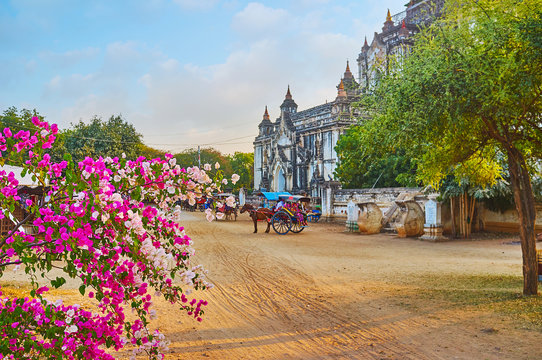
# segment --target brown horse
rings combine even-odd
[[[261,208],[255,209],[253,205],[246,203],[240,210],[241,214],[248,211],[250,217],[253,221],[254,225],[254,233],[257,233],[257,220],[263,221],[263,220],[267,221],[267,228],[265,232],[269,233],[271,224],[270,220],[274,214],[272,210],[265,208]]]
[[[228,206],[224,205],[222,207],[217,210],[225,215],[224,219],[227,220],[237,220],[237,209],[236,207],[232,208]]]

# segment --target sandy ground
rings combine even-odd
[[[171,343],[166,359],[538,359],[542,358],[541,333],[517,326],[503,317],[478,309],[449,307],[436,300],[414,296],[416,279],[426,276],[458,276],[484,274],[521,275],[521,247],[507,244],[502,239],[432,243],[385,234],[366,236],[343,232],[343,226],[319,223],[311,225],[301,233],[282,236],[262,233],[265,227],[260,223],[260,233],[253,234],[252,221],[244,214],[236,221],[207,222],[202,213],[184,213],[182,222],[195,242],[197,253],[195,260],[209,269],[209,279],[216,287],[199,295],[209,301],[203,323],[199,323],[160,299],[155,303],[159,318],[154,322],[166,335]]]
[[[538,359],[542,358],[541,333],[516,327],[505,320],[478,310],[449,309],[426,299],[404,304],[400,293],[411,291],[412,278],[427,275],[445,276],[483,274],[521,275],[521,247],[505,244],[503,240],[463,241],[443,243],[430,243],[383,234],[368,236],[343,233],[343,226],[315,223],[301,233],[283,236],[263,233],[264,225],[260,225],[261,233],[253,234],[251,220],[243,215],[236,221],[207,223],[200,213],[185,213],[183,221],[189,235],[194,239],[197,252],[196,260],[210,270],[209,279],[217,286],[204,295],[209,302],[203,323],[197,323],[178,313],[169,304],[157,303],[160,326],[172,342],[166,359],[483,359]]]

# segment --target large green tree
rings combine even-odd
[[[44,120],[44,116],[40,115],[35,109],[33,110],[23,109],[19,110],[15,107],[8,107],[0,116],[0,131],[7,127],[8,127],[15,133],[16,133],[22,130],[27,131],[34,132],[38,129],[32,122],[32,117],[37,117],[42,121]],[[65,131],[60,131],[56,136],[55,147],[49,151],[52,161],[58,162],[62,161],[63,157],[66,152],[65,143]],[[11,165],[21,166],[23,160],[27,160],[28,153],[22,152],[11,157],[9,161]]]
[[[418,185],[415,175],[415,165],[404,149],[380,149],[373,147],[366,147],[366,143],[364,133],[367,129],[362,125],[354,125],[347,130],[339,139],[335,149],[339,160],[335,170],[335,174],[341,182],[344,188],[362,188],[383,187],[414,186]]]
[[[218,150],[209,147],[200,149],[198,153],[198,148],[191,148],[179,153],[173,156],[177,159],[177,163],[182,167],[188,167],[197,166],[200,162],[202,167],[206,164],[210,164],[214,166],[214,164],[218,163],[226,176],[232,173],[231,165],[229,160],[227,156],[223,154]]]
[[[235,152],[233,155],[228,156],[231,166],[233,173],[240,175],[240,179],[235,186],[238,188],[242,187],[246,189],[252,189],[254,181],[253,174],[254,176],[254,154],[252,153]]]
[[[141,155],[141,151],[144,147],[141,134],[137,132],[134,126],[123,119],[119,114],[118,116],[111,116],[106,122],[96,116],[87,123],[80,121],[72,126],[65,134],[66,138],[65,144],[67,152],[70,153],[75,161],[79,161],[88,156],[96,158],[100,156],[105,157],[121,157],[123,153],[130,159],[134,159]]]
[[[234,186],[234,190],[242,187],[247,188],[252,188],[253,184],[253,164],[254,162],[253,153],[248,153],[236,152],[232,155],[227,155],[214,148],[203,148],[198,152],[198,148],[191,148],[174,155],[179,165],[185,167],[198,166],[199,162],[203,168],[203,164],[210,164],[213,166],[218,163],[226,178],[230,178],[234,173],[239,175],[240,179]]]
[[[399,61],[373,90],[372,105],[367,108],[370,116],[365,120],[364,145],[388,151],[394,148],[403,148],[417,162],[419,178],[426,183],[437,186],[450,173],[459,178],[467,177],[474,184],[492,184],[501,175],[503,161],[508,170],[520,223],[520,234],[523,258],[524,294],[535,295],[538,290],[535,236],[534,227],[536,214],[531,179],[537,168],[534,164],[542,158],[542,0],[492,0],[464,1],[452,0],[447,2],[445,17],[435,21],[416,36],[415,45],[409,56]]]

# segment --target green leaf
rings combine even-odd
[[[79,288],[79,292],[84,296],[85,295],[86,287],[85,285],[81,285]]]
[[[62,286],[62,285],[66,283],[66,280],[62,277],[58,277],[54,280],[51,280],[51,284],[54,288],[58,288]]]

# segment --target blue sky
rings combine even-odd
[[[10,107],[36,109],[50,121],[67,128],[71,122],[87,121],[95,115],[105,118],[120,114],[143,134],[146,144],[174,152],[200,144],[208,144],[225,152],[252,151],[252,142],[266,105],[272,118],[276,118],[288,84],[300,110],[335,99],[337,85],[344,71],[347,58],[356,76],[356,60],[365,35],[371,42],[374,32],[381,30],[388,7],[393,14],[404,10],[405,0],[358,1],[338,0],[287,0],[251,2],[238,0],[97,0],[0,0],[0,83],[0,111]]]

